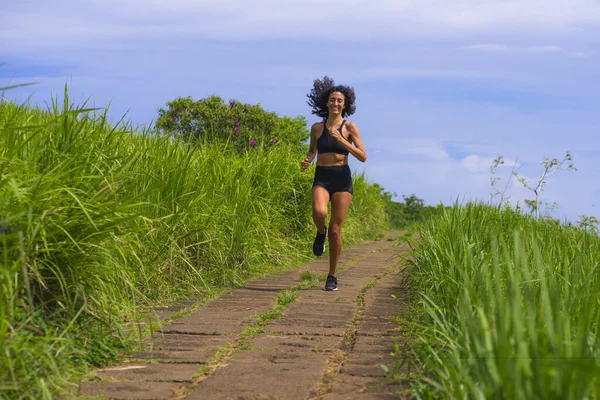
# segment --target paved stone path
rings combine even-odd
[[[326,276],[328,265],[327,257],[265,278],[251,281],[241,288],[233,289],[183,318],[173,320],[156,335],[148,350],[131,354],[131,362],[96,371],[97,380],[81,383],[80,395],[112,399],[361,399],[405,398],[401,384],[387,384],[382,364],[392,365],[393,342],[401,340],[397,324],[390,320],[405,310],[406,302],[402,268],[399,257],[408,252],[407,245],[396,246],[392,240],[399,233],[393,233],[385,239],[344,250],[338,271],[338,291],[329,292],[323,291],[324,279],[318,282],[318,286],[307,284],[315,274]],[[286,302],[285,295],[292,296]]]

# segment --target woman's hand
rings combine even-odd
[[[332,127],[328,128],[330,136],[334,138],[337,142],[342,144],[342,140],[344,140],[344,139],[340,133],[339,130]]]
[[[301,172],[305,171],[309,166],[311,161],[308,157],[305,157],[301,163]]]
[[[311,162],[312,162],[316,155],[314,152],[309,151],[306,156],[301,163],[301,172],[302,172],[308,168]]]

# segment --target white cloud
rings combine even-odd
[[[384,161],[377,160],[369,163],[367,167],[367,175],[370,180],[380,183],[389,192],[398,194],[396,201],[401,201],[401,195],[414,194],[423,199],[431,206],[441,202],[448,205],[455,201],[462,203],[469,201],[492,201],[491,196],[492,191],[489,171],[485,163],[493,158],[471,155],[461,160],[448,159],[440,160],[423,159],[419,160],[410,160],[400,159]],[[575,175],[565,172],[555,175],[541,194],[540,198],[543,214],[547,211],[545,204],[559,203],[559,207],[550,214],[556,218],[577,221],[579,214],[598,215],[595,204],[598,198],[598,193],[593,185],[585,185],[589,175]],[[501,179],[495,185],[513,207],[519,204],[523,208],[525,199],[533,200],[536,196],[513,178],[507,168],[497,174]],[[523,175],[532,183],[536,180],[534,171],[530,171],[533,175]],[[494,203],[500,202],[500,194],[493,198]],[[577,197],[569,194],[574,192],[578,193]]]
[[[553,46],[549,45],[551,46],[540,46],[526,47],[525,50],[526,52],[535,53],[556,53],[561,52],[564,50],[563,49],[557,46]]]
[[[449,78],[460,79],[464,78],[468,79],[477,78],[501,78],[506,77],[501,74],[488,71],[470,70],[436,69],[430,68],[369,68],[359,75],[358,79],[371,78],[398,78],[402,77],[411,78]]]
[[[483,157],[475,154],[471,154],[463,158],[460,162],[462,166],[471,172],[483,172],[490,173],[490,169],[495,162],[496,158],[491,156]],[[502,158],[503,163],[499,164],[497,168],[509,168],[517,170],[521,165],[515,160],[504,158]]]
[[[421,144],[410,148],[404,151],[404,154],[417,155],[424,156],[431,159],[438,160],[444,160],[449,158],[448,152],[441,146],[437,145]]]
[[[473,154],[468,156],[461,160],[461,165],[471,172],[482,172],[489,171],[490,167],[494,161],[494,157],[481,157],[477,155]]]
[[[460,47],[462,48],[460,49],[467,50],[486,52],[510,52],[533,53],[556,53],[563,52],[563,49],[557,46],[550,45],[544,46],[531,46],[527,47],[521,46],[510,46],[503,44],[493,44],[490,43],[486,44],[478,44]]]
[[[522,33],[564,35],[580,34],[582,28],[600,23],[600,4],[590,0],[489,0],[485,1],[465,0],[459,3],[442,0],[349,0],[342,2],[325,2],[314,0],[265,0],[261,1],[239,0],[169,0],[142,1],[90,0],[83,2],[67,1],[48,3],[38,0],[22,5],[18,2],[4,6],[0,35],[3,39],[2,46],[13,51],[70,45],[92,45],[94,41],[110,41],[177,38],[195,40],[211,38],[242,40],[281,38],[343,39],[378,38],[384,39],[413,37],[434,38],[462,37],[466,34],[497,33]],[[528,47],[528,51],[556,52],[555,46]]]
[[[378,136],[369,139],[369,145],[374,149],[379,149],[388,154],[392,154],[395,156],[420,156],[434,160],[445,160],[451,157],[441,142],[439,141],[425,139],[401,138],[391,138],[388,136]]]
[[[368,164],[368,174],[374,181],[379,182],[390,192],[394,192],[399,195],[404,194],[408,195],[413,193],[422,198],[429,204],[436,204],[440,202],[447,204],[458,199],[485,200],[489,199],[489,175],[482,173],[474,173],[463,167],[460,161],[451,159],[439,160],[410,160],[399,159],[383,162],[375,162]]]
[[[507,51],[508,47],[507,45],[499,44],[478,44],[476,45],[472,45],[460,47],[463,48],[461,49],[468,50],[484,51],[489,52],[496,52]]]
[[[589,52],[574,52],[570,54],[571,57],[576,58],[587,58],[592,56],[596,53],[591,51]]]

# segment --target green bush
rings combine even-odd
[[[294,118],[277,116],[274,112],[268,112],[258,105],[252,105],[234,100],[225,103],[222,98],[215,95],[195,101],[190,97],[181,97],[167,103],[167,107],[159,109],[159,117],[156,123],[157,129],[190,142],[210,143],[217,142],[227,143],[240,152],[249,147],[279,145],[294,151],[307,147],[304,143],[310,135],[305,118],[301,116]]]

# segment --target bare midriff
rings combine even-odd
[[[334,166],[342,166],[348,164],[348,156],[342,154],[334,153],[321,153],[323,154],[318,154],[317,163],[316,165],[325,167]]]

